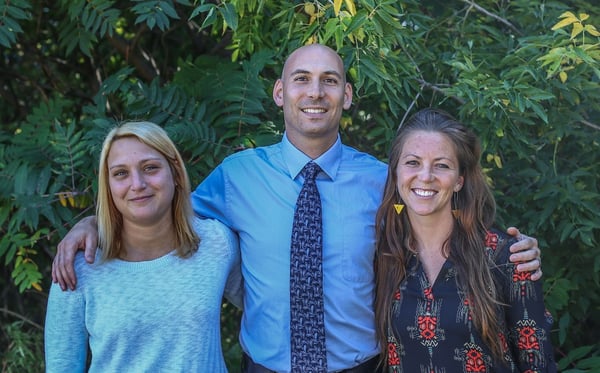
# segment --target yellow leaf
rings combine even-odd
[[[76,207],[75,204],[75,200],[73,196],[73,193],[67,193],[67,198],[70,206],[72,207]]]
[[[342,2],[342,0],[334,0],[334,13],[336,17],[338,16],[341,8]]]
[[[557,30],[566,26],[570,25],[570,24],[575,22],[579,22],[578,18],[574,16],[571,18],[566,18],[559,22],[553,26],[552,27],[552,31]]]
[[[42,287],[40,286],[39,282],[35,282],[30,285],[35,289],[39,291],[42,291]]]
[[[494,155],[494,160],[497,167],[501,169],[502,167],[502,163],[501,159],[498,155]]]
[[[348,116],[343,116],[340,120],[340,125],[342,129],[346,129],[348,127],[352,125],[352,118]]]
[[[76,203],[78,208],[82,208],[86,207],[87,203],[87,199],[85,194],[82,193],[76,196]]]
[[[316,12],[316,8],[314,4],[312,3],[305,3],[304,6],[304,12],[311,16],[314,16]]]
[[[566,72],[565,71],[561,71],[559,74],[559,77],[562,83],[565,83],[567,79],[568,76]]]
[[[64,207],[66,207],[67,203],[67,201],[66,201],[64,193],[58,193],[59,200],[61,205]]]
[[[580,13],[579,16],[580,21],[584,21],[588,19],[589,18],[589,14],[585,13]]]
[[[600,32],[598,32],[596,28],[592,25],[586,25],[584,28],[586,32],[593,36],[600,36]]]
[[[573,28],[571,34],[571,39],[573,39],[579,34],[583,31],[583,25],[580,23],[578,22],[573,24]]]
[[[567,11],[563,13],[558,17],[561,18],[576,18],[575,14],[569,11]]]
[[[491,162],[493,160],[494,156],[495,155],[489,154],[487,154],[486,159],[487,162]]]
[[[347,6],[348,10],[352,16],[356,15],[356,8],[353,0],[345,0],[346,8]]]

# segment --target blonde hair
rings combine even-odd
[[[151,122],[142,121],[136,122],[124,122],[110,131],[103,142],[99,163],[98,192],[96,210],[98,225],[99,245],[102,250],[102,259],[110,259],[119,257],[122,249],[122,241],[121,234],[123,227],[123,217],[116,207],[110,191],[107,160],[112,145],[116,140],[127,137],[135,138],[163,155],[168,163],[174,178],[175,190],[173,199],[172,218],[175,231],[175,247],[178,256],[185,257],[196,251],[200,241],[192,226],[193,212],[189,197],[191,189],[187,172],[180,154],[164,129]]]

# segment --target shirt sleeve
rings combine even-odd
[[[506,327],[508,332],[507,339],[508,347],[520,371],[551,372],[556,372],[557,368],[553,355],[554,351],[550,338],[550,334],[552,323],[552,318],[545,306],[543,296],[543,280],[531,281],[531,272],[517,272],[515,263],[511,263],[509,259],[510,254],[509,249],[510,245],[516,241],[507,236],[499,240],[498,253],[496,257],[496,263],[499,268],[504,268],[500,284],[503,301],[508,304],[504,307]]]
[[[88,334],[85,325],[85,305],[84,298],[79,289],[72,291],[62,291],[58,285],[53,283],[50,290],[47,307],[45,326],[45,359],[47,373],[60,372],[85,372],[88,346]]]
[[[241,271],[241,259],[239,245],[239,240],[236,234],[228,228],[224,227],[227,233],[228,246],[230,249],[232,259],[231,262],[230,271],[225,285],[224,294],[227,300],[234,304],[237,308],[242,309],[243,307],[243,279]]]
[[[223,166],[221,165],[215,168],[191,194],[192,207],[196,215],[205,218],[214,218],[224,223],[225,225],[230,226],[226,217],[226,211],[227,207],[226,200],[227,188]]]

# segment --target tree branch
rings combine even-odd
[[[30,325],[40,330],[43,330],[43,327],[40,325],[19,314],[9,310],[6,308],[0,308],[0,312],[2,312],[6,314],[14,317],[21,320]]]
[[[474,8],[484,14],[495,19],[509,27],[512,30],[518,35],[522,35],[522,33],[511,23],[507,20],[495,14],[488,11],[482,7],[471,0],[462,0],[463,2],[467,4],[471,7]]]
[[[149,82],[157,76],[156,69],[148,62],[148,58],[145,58],[135,51],[135,43],[132,44],[120,36],[109,37],[106,38],[109,43],[123,56],[125,60],[133,64],[137,71],[144,81]]]
[[[600,130],[600,126],[592,123],[588,121],[582,119],[580,122],[585,125],[597,130]]]
[[[445,93],[443,89],[438,86],[428,82],[422,79],[416,79],[419,84],[423,87],[442,94],[445,96],[450,98],[462,105],[465,104],[465,101],[459,97],[455,96],[449,96]]]

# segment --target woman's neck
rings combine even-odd
[[[451,214],[436,217],[428,216],[411,217],[411,225],[413,233],[418,245],[417,249],[420,251],[437,251],[442,252],[443,246],[447,241],[452,231],[454,224],[454,219]]]
[[[161,224],[154,226],[138,226],[130,224],[123,228],[122,239],[122,248],[120,258],[129,261],[145,261],[155,259],[165,255],[175,249],[175,236],[174,229],[172,224]]]
[[[444,252],[444,245],[447,245],[454,224],[452,215],[448,217],[439,218],[433,218],[428,216],[411,219],[411,225],[417,245],[416,249],[419,260],[422,265],[430,285],[433,286],[440,272],[443,265],[447,258]]]

